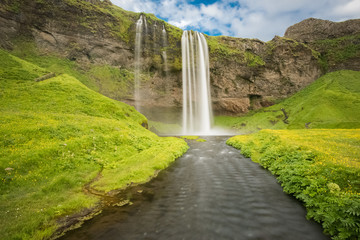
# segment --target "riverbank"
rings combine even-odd
[[[159,240],[178,239],[241,239],[314,240],[328,240],[329,238],[323,234],[321,226],[313,221],[307,221],[305,217],[306,211],[298,201],[284,193],[274,177],[269,172],[239,153],[232,147],[225,144],[227,137],[223,136],[201,136],[205,141],[197,141],[198,139],[187,140],[190,147],[188,151],[168,168],[160,173],[158,177],[149,183],[141,186],[135,191],[130,200],[133,204],[120,207],[112,205],[104,208],[103,212],[89,221],[86,221],[82,227],[68,233],[60,240],[82,240],[95,239],[99,240],[142,239],[155,239]]]
[[[165,168],[189,148],[183,139],[170,137],[162,138],[146,129],[147,119],[130,106],[108,98],[89,89],[77,79],[66,74],[50,75],[48,70],[20,59],[0,49],[0,133],[0,226],[0,239],[49,239],[61,226],[60,219],[72,218],[72,216],[82,216],[95,211],[103,195],[112,195],[114,190],[126,188],[132,184],[148,181],[158,171]],[[83,189],[86,185],[100,194],[90,194]],[[36,81],[43,76],[52,76],[41,81]]]
[[[242,153],[272,172],[280,181],[285,192],[291,194],[304,203],[307,209],[307,217],[313,219],[322,224],[324,231],[335,239],[355,239],[359,236],[360,212],[360,129],[343,130],[339,129],[311,129],[306,130],[263,130],[255,134],[231,137],[226,143],[239,149]]]

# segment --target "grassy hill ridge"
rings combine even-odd
[[[290,97],[270,107],[261,109],[251,113],[243,117],[218,117],[215,122],[220,125],[230,126],[241,131],[257,131],[261,129],[294,129],[317,128],[360,128],[360,71],[342,70],[329,73],[323,76],[307,87]]]
[[[144,128],[141,124],[146,124],[146,118],[130,106],[105,97],[87,88],[75,78],[63,73],[38,83],[34,80],[51,72],[22,60],[4,51],[0,50],[0,137],[0,176],[1,180],[0,191],[1,226],[0,239],[38,239],[49,238],[59,226],[56,220],[94,206],[99,202],[99,198],[83,193],[83,187],[100,173],[101,178],[90,186],[100,192],[107,192],[125,187],[132,182],[144,182],[154,175],[157,171],[164,168],[187,150],[187,145],[183,140],[175,138],[160,138]]]

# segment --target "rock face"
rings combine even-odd
[[[131,47],[122,39],[114,37],[109,26],[112,24],[117,25],[121,25],[115,17],[102,11],[94,11],[96,4],[106,6],[111,4],[110,2],[97,0],[80,1],[75,5],[71,4],[72,1],[57,1],[53,0],[45,1],[36,1],[24,0],[22,4],[12,1],[0,8],[0,26],[3,26],[0,34],[1,38],[0,43],[2,47],[11,48],[12,41],[20,36],[28,37],[34,40],[40,51],[47,53],[56,53],[63,57],[74,60],[101,64],[105,63],[121,65],[127,63],[132,57],[133,53]],[[102,21],[108,23],[108,27],[100,23],[95,21]]]
[[[285,38],[277,37],[266,43],[256,39],[246,39],[227,37],[214,37],[206,36],[209,45],[211,92],[215,113],[235,115],[245,113],[249,110],[271,105],[275,100],[290,96],[316,79],[328,69],[345,69],[349,66],[355,70],[358,66],[357,55],[349,58],[345,61],[327,62],[327,47],[316,42],[316,40],[333,38],[359,33],[359,20],[336,23],[314,19],[308,19],[291,27],[286,31]],[[129,72],[128,87],[115,91],[112,85],[107,86],[100,75],[89,87],[94,86],[96,90],[112,98],[133,104],[134,49],[136,22],[141,14],[125,11],[113,5],[107,0],[52,0],[44,1],[22,0],[5,0],[0,3],[0,47],[11,50],[19,41],[25,39],[36,44],[39,53],[54,55],[74,61],[82,71],[88,71],[98,66],[108,66],[114,69]],[[147,109],[164,108],[181,108],[182,102],[181,55],[181,38],[182,30],[168,24],[152,15],[146,14],[147,28],[142,40],[144,48],[141,54],[142,63],[141,71],[142,85],[141,90],[143,107]],[[123,80],[115,74],[110,81],[121,85]],[[348,46],[356,45],[356,38],[349,41]],[[162,39],[164,28],[166,32],[166,40]],[[324,61],[331,67],[324,68]]]
[[[344,69],[355,70],[360,71],[360,19],[355,19],[342,22],[333,22],[325,20],[309,18],[288,28],[285,33],[285,37],[295,39],[295,40],[306,44],[313,49],[319,52],[322,60],[323,70],[328,71],[332,71]]]
[[[321,73],[317,57],[310,48],[297,42],[279,37],[275,37],[272,41],[265,43],[258,40],[240,39],[225,37],[218,37],[221,43],[237,50],[237,52],[231,54],[223,57],[215,50],[210,53],[210,67],[212,87],[212,95],[214,99],[214,110],[223,113],[230,113],[234,114],[247,112],[250,109],[254,109],[271,105],[274,100],[287,97],[301,89],[319,77]]]
[[[332,39],[342,37],[348,35],[360,34],[360,19],[355,19],[342,22],[333,22],[331,21],[312,18],[309,18],[298,23],[288,28],[285,33],[283,37],[290,38],[296,40],[300,42],[312,42],[317,40]]]

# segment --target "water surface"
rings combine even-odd
[[[239,151],[225,144],[227,137],[219,136],[215,137],[204,137],[208,142],[189,141],[190,149],[184,156],[180,158],[168,169],[162,172],[159,177],[147,184],[139,187],[131,197],[134,205],[125,207],[107,207],[102,214],[87,222],[80,228],[65,235],[62,239],[187,239],[231,239],[248,240],[252,239],[285,240],[320,240],[329,238],[323,235],[320,225],[305,218],[306,212],[302,205],[293,198],[283,193],[281,187],[272,175],[257,164],[239,154]]]

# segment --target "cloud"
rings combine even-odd
[[[360,0],[353,0],[343,5],[341,5],[334,9],[333,14],[337,16],[342,16],[346,18],[354,18],[359,17],[360,7]]]
[[[265,41],[272,39],[276,35],[283,35],[287,27],[307,18],[312,17],[325,19],[335,21],[340,21],[352,18],[360,18],[360,0],[254,0],[224,0],[216,1],[211,4],[200,3],[194,5],[194,1],[168,0],[161,1],[155,0],[112,0],[113,3],[127,10],[138,12],[142,12],[153,13],[157,16],[180,28],[197,30],[212,35],[220,35],[218,34],[247,38],[258,38]]]

